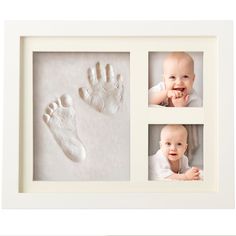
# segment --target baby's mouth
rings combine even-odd
[[[170,156],[175,157],[177,156],[177,153],[169,153]]]
[[[173,90],[180,91],[180,92],[184,92],[185,88],[173,88]]]

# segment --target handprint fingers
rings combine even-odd
[[[118,87],[122,86],[123,84],[123,78],[119,73],[117,76]]]
[[[91,87],[95,86],[98,82],[97,78],[95,74],[95,70],[90,68],[88,70],[88,80],[91,86]]]
[[[88,68],[88,80],[91,87],[91,91],[84,88],[79,88],[79,95],[85,102],[98,111],[103,113],[112,114],[116,113],[120,107],[124,92],[123,79],[121,75],[118,75],[116,78],[113,68],[110,64],[107,64],[105,68],[98,62],[94,68]]]
[[[100,80],[102,78],[101,67],[100,63],[98,62],[96,65],[96,69],[97,79]]]
[[[117,76],[117,93],[121,98],[123,95],[124,88],[123,85],[123,78],[120,74],[118,75]]]
[[[100,81],[106,82],[106,74],[104,68],[102,68],[100,62],[97,62],[96,66],[96,70],[97,80]]]
[[[106,81],[109,82],[114,82],[115,78],[114,77],[114,72],[113,67],[109,64],[107,64],[106,67]]]

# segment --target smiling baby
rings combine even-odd
[[[154,156],[150,156],[149,165],[149,180],[162,180],[166,179],[175,180],[199,180],[201,172],[199,168],[195,167],[189,167],[188,158],[184,154],[187,148],[187,132],[186,128],[182,125],[167,125],[162,128],[160,136],[160,148]]]
[[[193,88],[195,78],[194,69],[194,62],[191,56],[185,52],[173,52],[168,54],[164,61],[163,66],[163,81],[158,84],[150,89],[149,90],[149,105],[158,105],[170,107],[199,107],[203,105],[201,99]]]

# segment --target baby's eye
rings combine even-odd
[[[183,78],[184,79],[188,79],[190,77],[188,75],[184,75]]]
[[[177,143],[177,146],[182,146],[182,143]]]
[[[175,80],[175,76],[170,76],[169,79],[171,80]]]
[[[168,146],[171,146],[171,143],[170,142],[166,142],[167,147]]]

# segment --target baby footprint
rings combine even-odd
[[[46,112],[43,116],[43,119],[48,126],[56,141],[63,151],[66,156],[71,160],[75,162],[80,162],[86,158],[86,152],[84,146],[80,140],[77,132],[75,111],[72,106],[73,104],[72,98],[68,95],[63,95],[55,101],[57,102],[53,102],[47,107]]]

